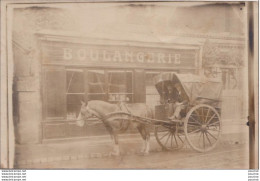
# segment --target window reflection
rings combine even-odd
[[[66,72],[66,89],[67,115],[67,120],[76,119],[80,109],[81,105],[81,101],[84,100],[84,77],[83,70],[79,69],[67,69]]]
[[[149,105],[153,106],[158,105],[160,101],[160,97],[154,85],[154,77],[158,75],[161,72],[146,72],[145,85],[146,83],[146,103]]]
[[[109,71],[108,74],[108,100],[114,102],[122,101],[123,102],[132,102],[133,93],[132,86],[132,72],[128,71]]]
[[[105,71],[103,70],[88,70],[87,76],[88,88],[88,100],[102,100],[106,101],[106,88],[105,75]]]
[[[88,79],[88,89],[89,87],[88,92],[91,93],[103,93],[107,92],[105,90],[105,72],[101,70],[89,70],[88,73],[87,77]]]

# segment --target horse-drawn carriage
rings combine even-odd
[[[221,133],[220,104],[220,99],[222,87],[221,82],[215,79],[207,79],[204,77],[188,74],[164,73],[156,77],[155,81],[155,85],[160,95],[162,104],[155,107],[155,119],[168,121],[166,122],[157,122],[155,130],[155,135],[158,142],[162,147],[168,150],[173,150],[182,148],[186,139],[192,148],[200,152],[208,151],[214,148],[219,140]],[[168,92],[172,90],[172,87],[177,87],[174,92],[178,92],[177,97],[175,93],[176,100],[170,101],[174,95]],[[175,113],[174,117],[170,115]]]
[[[220,138],[221,132],[220,105],[221,101],[220,100],[222,85],[220,81],[213,79],[208,79],[198,76],[190,74],[165,73],[161,73],[154,79],[156,88],[160,96],[160,105],[155,106],[153,117],[149,116],[144,116],[133,111],[124,104],[119,105],[120,109],[117,109],[117,106],[107,114],[101,115],[95,110],[95,106],[91,109],[86,107],[85,112],[88,112],[88,117],[93,116],[99,117],[104,123],[111,135],[120,130],[125,130],[128,126],[130,122],[135,122],[141,125],[155,125],[155,135],[156,139],[162,148],[168,150],[174,150],[182,148],[185,144],[186,140],[193,149],[200,152],[205,152],[214,148],[217,144]],[[141,129],[141,126],[137,127],[143,138],[146,141],[144,150],[149,151],[149,144],[147,146],[147,141],[149,142],[149,137],[146,136],[145,129]],[[132,107],[143,112],[141,107],[137,109],[137,105],[131,105]],[[117,138],[114,137],[115,141],[117,145]],[[85,117],[87,118],[85,113],[81,111]],[[112,126],[110,123],[117,123]],[[96,109],[102,108],[96,106]],[[110,109],[109,107],[102,109]]]

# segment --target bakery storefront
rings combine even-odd
[[[60,38],[47,37],[40,34],[39,38],[41,66],[41,94],[43,106],[43,118],[41,122],[41,140],[72,138],[107,134],[102,123],[79,127],[74,124],[80,109],[81,101],[94,100],[101,100],[113,103],[121,102],[134,103],[145,103],[151,106],[159,104],[159,96],[153,84],[153,77],[162,72],[173,72],[198,74],[201,65],[200,50],[200,45],[184,45],[136,42],[118,41],[94,39]]]

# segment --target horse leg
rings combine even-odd
[[[116,133],[112,133],[114,134],[111,134],[114,144],[114,146],[112,154],[113,155],[117,156],[120,155],[120,151],[118,141],[118,135]]]
[[[149,154],[150,148],[150,133],[148,129],[148,127],[147,129],[144,125],[144,129],[143,127],[145,134],[145,147],[144,154]]]
[[[142,126],[138,126],[137,128],[141,135],[144,141],[143,140],[143,145],[141,151],[141,153],[148,154],[149,152],[149,140],[150,134],[148,137],[147,130],[146,131],[145,126],[141,125]]]
[[[118,137],[117,133],[114,132],[112,127],[108,124],[106,123],[108,122],[104,122],[104,124],[111,137],[113,144],[113,151],[109,153],[112,155],[117,156],[121,153],[120,152],[118,142]]]

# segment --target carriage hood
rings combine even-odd
[[[155,86],[160,96],[164,95],[165,91],[167,91],[166,86],[169,85],[173,85],[176,83],[180,83],[181,87],[182,87],[182,91],[188,99],[188,101],[192,102],[199,98],[203,98],[217,101],[220,99],[221,95],[222,88],[222,84],[220,80],[212,78],[207,78],[203,76],[200,76],[192,74],[180,74],[172,72],[170,73],[162,73],[155,77],[154,80]]]

